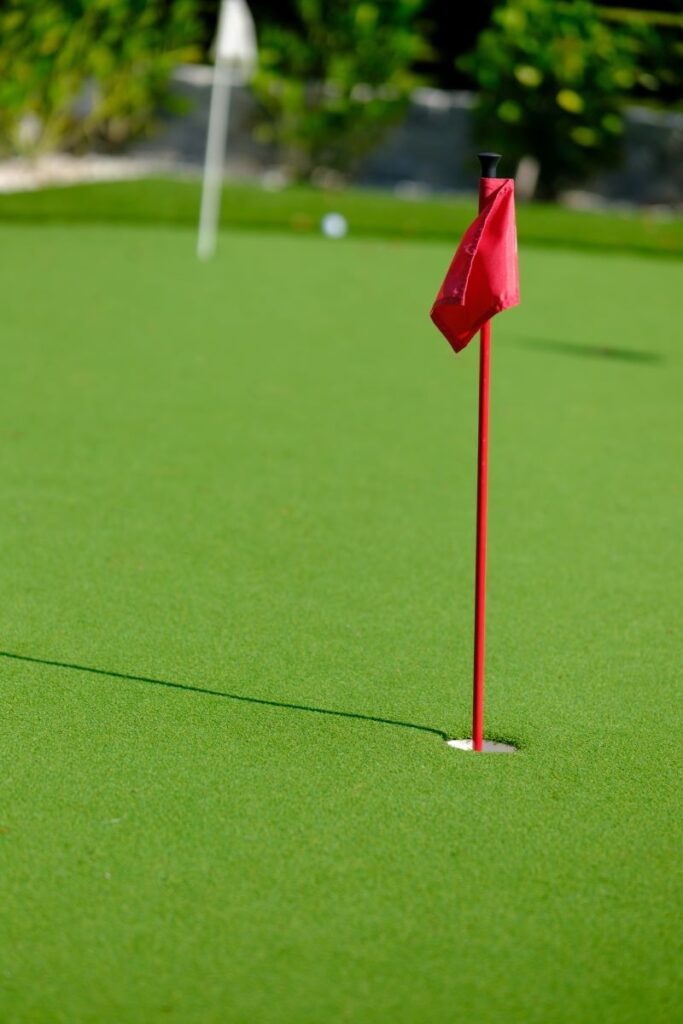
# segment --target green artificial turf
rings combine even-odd
[[[174,1020],[188,1024],[426,1024],[470,1020],[493,1024],[669,1024],[681,1016],[680,615],[680,407],[682,360],[677,331],[681,264],[627,256],[521,249],[523,305],[496,318],[493,328],[487,734],[521,746],[513,756],[479,756],[450,750],[441,736],[468,734],[471,662],[477,345],[456,358],[426,316],[453,246],[224,233],[214,263],[196,263],[193,231],[159,227],[4,225],[0,231],[6,266],[1,278],[0,660],[0,1019],[9,1024],[146,1024]]]
[[[346,215],[353,236],[452,241],[453,235],[462,233],[471,221],[475,198],[466,196],[425,198],[411,201],[385,192],[355,189],[328,191],[306,187],[291,187],[271,193],[253,185],[226,183],[222,194],[221,221],[225,227],[283,231],[301,234],[319,233],[321,217],[332,209]],[[201,184],[196,180],[175,180],[166,178],[93,184],[0,195],[0,222],[34,221],[187,225],[197,226]],[[649,209],[626,213],[577,211],[550,204],[518,203],[519,230],[526,244],[634,252],[669,257],[683,256],[683,219]]]

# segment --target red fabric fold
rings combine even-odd
[[[456,352],[461,351],[488,320],[497,313],[519,304],[519,283],[513,179],[483,179],[480,183],[480,214],[467,230],[455,254],[430,314],[431,318]]]

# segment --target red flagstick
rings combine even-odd
[[[519,304],[519,280],[514,205],[514,180],[497,178],[498,153],[480,153],[481,171],[479,195],[479,215],[466,231],[458,247],[430,312],[431,318],[456,353],[462,351],[479,330],[480,334],[480,379],[479,383],[477,508],[472,749],[479,752],[484,749],[484,680],[488,455],[490,320],[492,315]]]
[[[481,752],[483,748],[484,706],[485,607],[486,601],[486,556],[487,534],[488,478],[489,389],[490,365],[490,320],[483,325],[480,334],[480,367],[479,390],[477,485],[476,562],[473,686],[473,725],[472,738],[474,751]],[[495,178],[500,154],[482,153],[477,156],[481,162],[481,179]],[[485,198],[483,185],[480,184],[479,207],[480,212]]]
[[[473,701],[473,751],[483,751],[484,690],[485,617],[488,474],[489,387],[490,343],[490,321],[485,323],[480,333],[480,369],[479,392],[477,508],[474,656]]]

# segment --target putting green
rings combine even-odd
[[[417,1024],[461,1020],[554,1024],[673,1021],[681,1007],[680,650],[680,346],[673,327],[679,317],[680,263],[633,257],[522,249],[522,307],[498,316],[493,327],[487,736],[521,746],[512,757],[477,756],[448,748],[443,737],[469,733],[477,346],[456,358],[428,320],[429,307],[452,252],[448,245],[225,234],[214,263],[197,265],[192,231],[167,228],[3,226],[0,233],[7,263],[0,281],[1,620],[0,1019],[9,1022],[181,1022]]]

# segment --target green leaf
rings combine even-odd
[[[557,93],[556,98],[557,105],[563,109],[571,113],[581,113],[585,105],[581,96],[575,91],[568,89],[562,89]]]
[[[529,88],[536,88],[543,81],[543,73],[536,67],[526,64],[516,66],[514,70],[515,78],[523,85]]]
[[[519,123],[522,118],[522,109],[521,105],[511,100],[504,100],[497,108],[497,112],[501,120],[506,123],[513,124]]]

